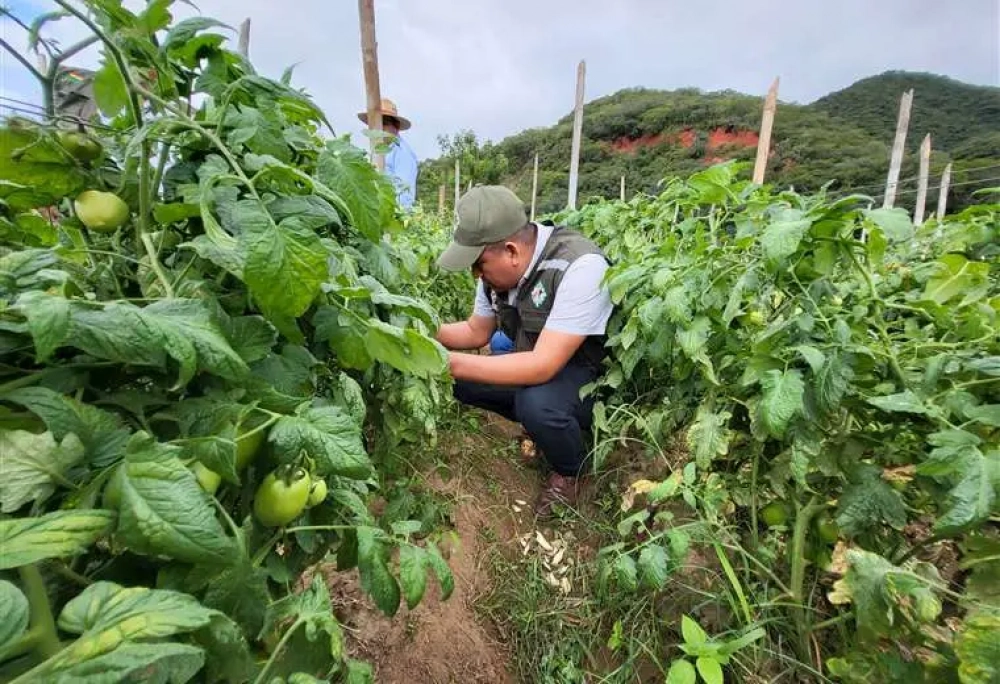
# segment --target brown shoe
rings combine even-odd
[[[554,472],[549,475],[535,504],[535,512],[538,517],[546,517],[551,515],[556,504],[562,504],[571,506],[576,502],[579,492],[579,478],[570,476],[564,476]]]

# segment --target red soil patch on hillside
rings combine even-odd
[[[679,146],[685,149],[693,147],[698,137],[698,133],[692,129],[688,128],[674,133],[642,136],[638,138],[620,137],[607,144],[613,152],[624,154],[632,154],[643,148],[654,147],[665,143]],[[706,150],[711,151],[728,146],[743,147],[748,148],[757,146],[759,138],[757,131],[733,129],[726,127],[719,127],[709,131],[706,143]]]
[[[634,153],[641,148],[652,147],[660,144],[664,142],[665,136],[661,134],[660,135],[644,136],[635,139],[626,137],[621,137],[611,142],[610,146],[613,152],[629,154]]]
[[[729,130],[725,128],[717,128],[710,132],[706,146],[708,150],[712,150],[729,145],[743,147],[757,147],[760,135],[755,131],[747,130]]]

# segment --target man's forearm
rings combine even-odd
[[[439,329],[436,336],[437,341],[448,349],[457,350],[465,350],[481,348],[489,342],[489,333],[484,333],[473,328],[467,320],[443,325]]]
[[[548,382],[558,370],[551,362],[535,352],[528,351],[494,356],[484,356],[472,354],[454,353],[449,355],[450,372],[455,379],[490,384],[517,386],[530,386]]]

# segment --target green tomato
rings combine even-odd
[[[115,469],[105,486],[102,499],[104,508],[112,510],[116,510],[120,509],[123,482],[125,475],[125,463],[120,463]]]
[[[324,479],[313,479],[307,503],[307,507],[313,507],[320,504],[326,499],[328,492],[328,485]]]
[[[192,469],[199,484],[203,490],[212,495],[216,492],[221,482],[221,475],[208,468],[200,462],[194,462]]]
[[[840,535],[840,530],[838,525],[834,519],[828,514],[816,519],[816,528],[820,538],[824,543],[831,544],[835,543],[838,539]]]
[[[83,162],[90,162],[99,158],[102,152],[102,147],[98,142],[83,133],[74,131],[66,131],[58,133],[58,138],[61,145],[77,160]]]
[[[785,524],[789,516],[789,510],[783,501],[774,501],[765,506],[760,512],[760,517],[767,526],[772,527]]]
[[[104,233],[114,232],[129,219],[129,209],[126,203],[113,193],[94,190],[85,190],[74,200],[74,208],[77,216],[89,230]]]
[[[836,307],[840,307],[843,303],[843,298],[837,295],[831,296],[831,304]]]
[[[270,527],[284,526],[299,516],[305,508],[309,497],[311,481],[305,470],[285,465],[268,474],[255,493],[253,504],[254,512],[259,521],[264,525]]]
[[[747,318],[748,324],[755,326],[762,326],[766,321],[764,314],[758,310],[753,310],[748,314]]]
[[[253,433],[250,428],[242,424],[237,428],[236,443],[236,468],[238,471],[246,467],[253,459],[260,449],[264,441],[266,435],[264,430],[259,430]]]

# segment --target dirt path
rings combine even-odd
[[[490,590],[489,552],[496,543],[517,548],[517,537],[534,526],[529,504],[520,515],[513,510],[515,500],[531,502],[538,490],[538,475],[516,464],[511,452],[517,432],[514,425],[490,421],[482,434],[447,436],[440,446],[445,461],[454,469],[447,480],[434,472],[425,476],[429,488],[453,501],[452,521],[457,543],[444,546],[455,577],[455,591],[447,601],[441,601],[437,583],[429,579],[426,598],[411,612],[403,604],[394,619],[384,617],[359,587],[356,571],[345,573],[329,572],[328,581],[335,609],[348,634],[348,647],[353,656],[374,664],[376,681],[381,684],[510,683],[517,681],[509,669],[510,656],[494,630],[475,613],[474,603]]]

